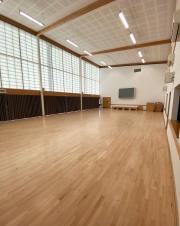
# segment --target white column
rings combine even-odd
[[[42,76],[41,63],[40,48],[40,41],[39,37],[37,37],[37,41],[38,53],[38,64],[39,78],[40,89],[41,99],[42,116],[45,116],[44,100],[43,88],[42,81]]]
[[[82,88],[83,88],[82,84],[83,80],[82,77],[83,79],[83,70],[82,72],[83,66],[83,61],[81,57],[80,58],[80,66],[79,64],[80,68],[79,66],[80,70],[80,98],[81,108],[81,112],[83,109],[82,103],[83,104],[82,102],[83,98],[83,92]]]

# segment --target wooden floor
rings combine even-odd
[[[93,111],[78,112],[47,117],[46,119],[38,118],[0,124],[0,226],[101,226],[176,226],[176,213],[172,175],[168,147],[162,113],[107,110],[102,111],[92,110]]]

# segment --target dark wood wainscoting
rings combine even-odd
[[[99,97],[98,97],[92,96],[94,97],[83,97],[82,103],[82,107],[83,109],[87,109],[98,108],[99,106]]]
[[[59,113],[67,112],[72,111],[76,111],[81,109],[80,102],[80,97],[76,97],[62,96],[44,96],[45,109],[46,115],[54,114]]]
[[[41,102],[40,92],[38,91],[28,90],[6,89],[4,93],[0,93],[0,121],[4,121],[11,120],[40,116],[42,115]],[[59,113],[74,111],[77,111],[81,109],[81,99],[80,94],[74,93],[66,93],[50,92],[44,91],[44,100],[45,114],[48,115]],[[99,100],[100,96],[94,95],[83,94],[83,109],[90,109],[99,107]]]
[[[32,95],[14,95],[0,94],[0,121],[12,120],[17,119],[33,117],[42,115],[41,107],[41,103],[40,96]]]

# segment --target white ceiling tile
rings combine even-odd
[[[90,52],[130,45],[133,44],[132,43],[129,37],[129,31],[125,30],[118,16],[119,12],[122,11],[127,19],[131,30],[134,34],[138,43],[170,38],[171,34],[172,15],[175,8],[175,0],[116,0],[116,1],[108,4],[63,25],[45,34],[45,35],[59,43],[81,54],[86,50]],[[41,28],[37,25],[19,15],[19,10],[22,10],[34,17],[46,25],[48,25],[65,16],[91,3],[97,1],[95,0],[31,0],[5,0],[0,6],[0,14],[7,16],[37,31]],[[137,50],[131,50],[123,52],[112,53],[104,55],[92,56],[90,59],[99,64],[101,60],[107,61],[110,64],[116,64],[140,61],[140,60],[137,56]],[[142,49],[148,61],[163,60],[167,59],[168,49],[168,45],[164,45],[162,46],[150,47]],[[66,38],[76,43],[81,48],[74,48],[66,42]]]

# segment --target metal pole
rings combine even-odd
[[[82,66],[83,62],[81,56],[80,58],[80,95],[81,109],[82,112],[83,108],[83,92],[82,87],[83,89],[82,84],[82,80],[83,76],[82,78],[83,74],[82,70],[83,68]]]
[[[42,114],[42,116],[45,116],[44,100],[43,88],[42,81],[42,76],[41,63],[40,48],[40,41],[39,37],[37,37],[37,41],[38,53],[38,64],[39,78],[40,89],[41,99]]]

